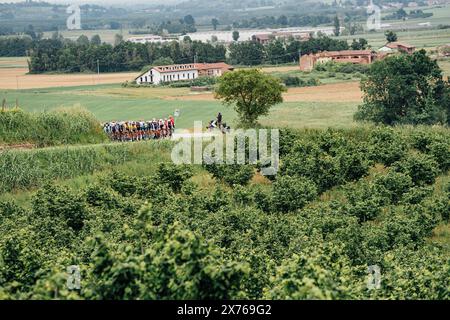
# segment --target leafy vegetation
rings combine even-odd
[[[442,246],[429,240],[435,228],[448,222],[450,187],[447,171],[442,170],[429,147],[438,141],[449,147],[449,134],[446,128],[380,128],[373,129],[281,131],[281,170],[273,182],[251,183],[244,186],[222,184],[220,180],[204,185],[201,181],[214,170],[165,164],[157,165],[145,175],[135,176],[119,172],[99,176],[97,181],[81,188],[72,188],[56,183],[45,184],[31,199],[29,206],[20,206],[12,200],[0,201],[0,294],[1,298],[38,299],[295,299],[450,299],[448,288],[449,252]],[[399,157],[393,157],[385,167],[381,163],[385,158],[372,156],[379,137],[387,137],[401,140]],[[81,272],[81,289],[69,291],[66,284],[68,265],[79,265]],[[376,264],[382,269],[381,289],[367,289],[367,266]],[[297,158],[308,170],[294,165]]]
[[[271,107],[276,104],[283,102],[282,92],[287,91],[282,85],[280,80],[264,73],[257,69],[251,69],[247,70],[241,70],[224,74],[218,81],[218,85],[215,91],[215,97],[222,100],[226,105],[233,105],[239,117],[240,124],[247,126],[255,125],[258,118],[263,115],[267,115]]]
[[[361,120],[365,120],[392,125],[397,124],[450,124],[450,83],[443,78],[442,71],[435,60],[429,58],[424,50],[420,50],[411,55],[399,55],[375,62],[368,71],[367,78],[361,81],[361,85],[364,95],[363,102],[354,118]]]
[[[48,112],[34,113],[26,112],[20,109],[0,110],[0,144],[12,144],[29,143],[34,144],[40,147],[46,146],[66,144],[78,144],[97,143],[106,141],[106,137],[101,129],[100,124],[92,114],[86,110],[78,108],[72,108],[68,109],[60,108]]]

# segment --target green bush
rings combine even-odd
[[[392,167],[394,171],[403,173],[411,177],[412,181],[415,185],[422,186],[428,184],[433,184],[438,174],[438,165],[434,159],[430,156],[423,154],[412,154],[408,156],[404,159],[395,163],[394,163]]]
[[[61,219],[69,227],[76,231],[80,231],[84,225],[84,221],[87,217],[87,209],[85,203],[80,195],[72,192],[66,188],[52,185],[45,185],[42,189],[37,192],[33,199],[32,204],[33,213],[38,217],[54,219]]]
[[[403,197],[403,195],[407,193],[413,185],[412,180],[410,176],[399,172],[390,171],[385,175],[381,175],[377,176],[374,182],[376,190],[380,195],[389,200],[389,203],[397,204]]]
[[[378,128],[371,132],[369,139],[369,147],[368,151],[370,159],[374,161],[379,162],[387,166],[391,165],[395,162],[405,157],[407,150],[407,145],[403,138],[396,132],[391,128],[386,127]]]
[[[380,215],[382,208],[386,201],[376,190],[376,185],[363,181],[356,183],[347,185],[344,190],[347,202],[346,201],[340,211],[344,214],[357,217],[360,222],[364,222],[376,219]]]
[[[273,209],[279,212],[289,212],[301,209],[309,202],[313,200],[317,197],[317,189],[314,183],[307,179],[299,177],[300,178],[294,178],[287,176],[282,176],[277,178],[277,179],[273,185],[272,194],[272,203]]]
[[[247,165],[233,164],[229,165],[225,164],[212,164],[203,166],[213,175],[214,178],[224,182],[231,186],[236,185],[247,185],[254,175],[255,168],[251,165]]]
[[[319,80],[315,78],[303,79],[297,76],[293,76],[285,75],[287,76],[282,76],[281,79],[284,84],[289,87],[303,87],[316,86],[320,84]]]
[[[159,183],[163,183],[169,185],[174,192],[179,192],[185,181],[191,178],[193,174],[191,169],[185,165],[178,165],[166,163],[161,163],[158,167],[155,178]]]

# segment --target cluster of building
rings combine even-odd
[[[207,42],[212,40],[224,43],[240,42],[252,40],[263,44],[268,42],[273,39],[284,39],[293,38],[302,41],[308,40],[311,36],[319,33],[327,35],[332,35],[334,32],[334,27],[328,27],[304,28],[296,28],[298,27],[275,29],[267,29],[263,30],[257,29],[245,29],[239,30],[239,37],[237,41],[233,37],[233,31],[217,31],[219,30],[198,32],[177,36],[163,36],[150,34],[130,37],[126,40],[135,43],[162,43],[174,41],[183,41],[187,35],[192,40]],[[341,27],[341,31],[345,28]]]
[[[324,63],[332,61],[337,62],[359,64],[369,64],[378,59],[382,59],[389,55],[400,52],[408,54],[412,54],[415,50],[414,46],[401,42],[392,42],[386,44],[376,52],[373,50],[355,50],[327,51],[300,56],[300,70],[305,71],[312,71],[317,63]],[[233,67],[223,62],[217,63],[200,63],[182,64],[162,66],[156,66],[138,76],[135,80],[137,84],[152,84],[156,85],[164,83],[193,80],[201,76],[218,77],[227,72],[234,70]],[[260,38],[254,41],[263,41],[267,38]]]
[[[274,31],[276,32],[257,34],[252,36],[252,41],[262,44],[266,44],[275,39],[281,39],[279,40],[289,39],[291,38],[300,41],[307,41],[311,38],[311,34],[307,32],[278,32]]]
[[[202,63],[182,64],[162,66],[156,66],[138,76],[135,80],[137,84],[153,84],[157,85],[163,83],[193,80],[201,76],[218,77],[229,71],[233,71],[233,67],[223,62],[217,63]]]
[[[401,53],[412,54],[415,50],[415,46],[400,42],[391,42],[382,47],[376,52],[373,50],[353,50],[331,51],[327,51],[311,54],[301,56],[300,61],[300,70],[305,71],[312,71],[317,63],[324,63],[332,61],[345,63],[362,64],[370,64],[377,59],[382,59],[389,55],[401,52]]]
[[[128,38],[127,41],[129,41],[133,43],[143,43],[141,44],[150,43],[162,43],[174,41],[176,41],[179,39],[176,37],[165,37],[157,35],[144,35],[140,36],[136,36]]]

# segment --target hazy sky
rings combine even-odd
[[[120,0],[46,0],[45,2],[62,4],[85,3],[93,4],[110,5],[120,5],[125,7],[128,4],[166,4],[173,3],[182,2],[182,0],[130,0],[126,1]],[[0,3],[22,2],[25,0],[0,0]]]

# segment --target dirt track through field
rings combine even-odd
[[[134,72],[122,73],[104,73],[99,75],[95,74],[39,74],[27,75],[28,68],[5,68],[0,70],[0,89],[28,89],[39,88],[62,87],[75,86],[90,85],[119,83],[132,80],[139,74]]]
[[[284,100],[286,102],[300,102],[304,101],[309,102],[313,101],[316,102],[360,102],[362,98],[361,90],[360,90],[358,82],[349,82],[345,83],[330,84],[312,87],[290,88],[287,93],[283,94]],[[203,93],[199,94],[193,94],[178,96],[168,96],[164,98],[167,100],[196,101],[213,101],[214,97],[212,93]]]

